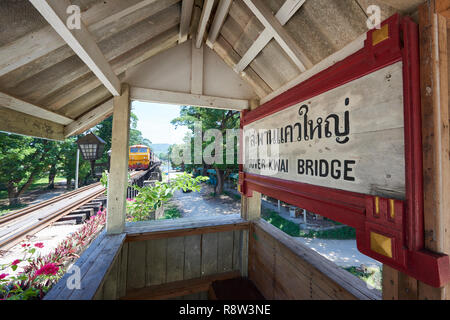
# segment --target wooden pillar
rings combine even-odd
[[[108,204],[106,229],[108,234],[115,234],[123,232],[125,223],[126,207],[126,194],[128,182],[128,149],[129,139],[130,117],[130,92],[128,84],[122,84],[122,95],[114,98],[113,124],[112,133],[112,146],[110,170],[108,182],[107,204]]]
[[[450,25],[446,18],[450,18],[450,0],[430,0],[419,7],[420,62],[423,155],[423,174],[425,247],[434,252],[450,254],[450,142],[449,119],[449,89],[448,85],[449,75],[447,29]],[[450,299],[450,286],[439,288],[434,288],[412,278],[387,266],[383,266],[383,299],[431,299],[435,300]]]
[[[246,220],[252,221],[257,220],[261,217],[261,193],[255,192],[253,192],[253,196],[252,197],[248,197],[242,196],[241,201],[241,217]]]
[[[250,221],[254,221],[260,219],[261,215],[261,193],[254,192],[252,197],[241,196],[241,217],[246,220]],[[248,270],[249,248],[249,232],[244,229],[243,233],[241,249],[241,274],[244,278],[248,276]],[[259,100],[253,99],[249,101],[250,110],[256,109],[259,105]]]
[[[446,0],[428,1],[421,6],[419,11],[421,70],[421,89],[423,160],[425,248],[435,252],[450,254],[450,142],[449,119],[449,92],[448,83],[449,77],[447,48],[448,44],[447,33],[447,19],[443,14],[450,11],[450,1]],[[450,299],[449,286],[442,288],[433,288],[419,282],[418,293],[418,299]]]

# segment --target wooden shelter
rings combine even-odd
[[[125,224],[125,199],[127,168],[130,101],[135,100],[238,110],[246,112],[262,108],[316,76],[364,49],[370,34],[367,23],[372,14],[366,10],[371,5],[379,6],[382,21],[396,14],[409,17],[419,25],[421,125],[416,141],[422,139],[423,192],[418,197],[423,199],[423,229],[417,229],[422,233],[424,248],[443,257],[450,252],[450,160],[447,20],[450,16],[450,1],[443,0],[108,0],[1,0],[0,7],[1,27],[0,34],[0,131],[58,140],[81,133],[113,114],[113,132],[107,227],[76,263],[81,267],[81,289],[68,289],[66,275],[48,294],[47,299],[129,299],[163,298],[187,296],[202,298],[213,281],[241,276],[248,277],[267,299],[380,299],[379,295],[357,279],[308,249],[295,243],[283,233],[259,218],[261,194],[255,190],[242,198],[242,217],[190,221]],[[450,287],[447,283],[437,288],[386,265],[383,269],[383,299],[450,299]],[[444,270],[441,279],[448,278],[448,270]],[[399,43],[405,40],[403,32],[399,37]],[[78,22],[78,8],[82,18]]]

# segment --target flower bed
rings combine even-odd
[[[21,259],[17,259],[11,263],[0,266],[0,300],[17,300],[42,299],[49,290],[63,275],[66,271],[69,265],[75,261],[103,228],[106,223],[106,210],[93,216],[77,231],[71,234],[47,255],[41,255],[36,251],[44,247],[44,243],[28,244],[22,244],[24,257]],[[17,276],[11,276],[3,271],[10,268],[14,272],[22,261],[28,263]]]

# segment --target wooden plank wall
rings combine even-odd
[[[249,277],[267,299],[282,300],[330,300],[381,299],[381,294],[376,290],[369,290],[364,282],[338,267],[315,252],[297,243],[288,236],[265,221],[261,220],[252,224],[249,239]]]
[[[205,276],[232,271],[241,271],[241,262],[242,230],[234,230],[232,231],[192,235],[179,237],[172,237],[125,243],[119,256],[106,278],[104,285],[98,291],[95,299],[114,300],[124,296],[128,290],[138,289],[155,285],[198,278]],[[186,297],[180,297],[180,299],[206,299],[206,293],[197,293]]]

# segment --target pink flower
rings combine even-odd
[[[2,273],[4,274],[0,274],[0,280],[1,280],[7,277],[9,274]]]
[[[28,247],[31,245],[29,244],[23,244],[20,246],[24,247]]]
[[[41,242],[39,243],[35,243],[34,246],[38,248],[43,248],[44,246],[45,245]]]
[[[17,259],[13,261],[11,265],[16,265],[20,263],[22,261],[19,259]]]
[[[59,268],[56,263],[48,263],[36,271],[36,274],[37,276],[42,275],[56,275],[59,270]]]

